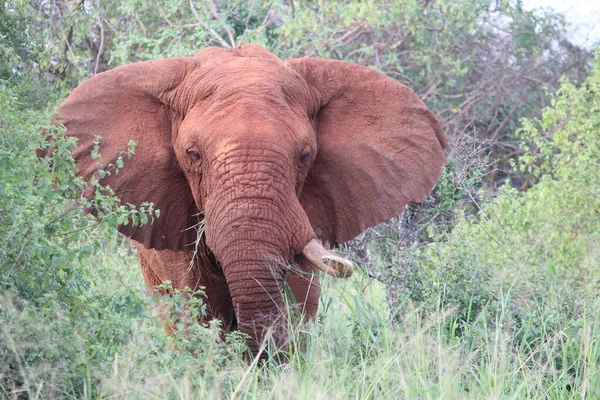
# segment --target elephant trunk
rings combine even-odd
[[[248,344],[254,355],[258,353],[260,347],[264,340],[272,339],[277,347],[283,347],[285,340],[286,315],[283,305],[282,285],[284,273],[282,267],[275,262],[262,262],[243,260],[237,260],[236,262],[224,266],[225,274],[229,287],[237,320],[237,329],[249,335]]]
[[[283,284],[286,267],[288,263],[314,235],[305,215],[306,222],[290,210],[289,201],[284,208],[284,203],[268,197],[247,197],[242,196],[223,202],[220,207],[207,207],[205,215],[207,244],[221,264],[230,292],[237,321],[237,329],[249,335],[248,346],[257,355],[260,345],[270,335],[277,347],[283,347],[285,340],[286,315],[283,304]]]

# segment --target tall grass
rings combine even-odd
[[[428,399],[447,398],[598,398],[600,394],[600,329],[597,322],[600,308],[593,297],[587,298],[575,319],[570,311],[554,308],[562,291],[531,298],[528,307],[539,310],[539,321],[513,326],[515,302],[523,299],[507,290],[499,293],[498,300],[485,306],[475,318],[463,323],[457,335],[459,309],[445,307],[441,295],[437,300],[437,309],[420,307],[408,301],[388,310],[384,289],[379,283],[359,274],[347,282],[324,278],[318,322],[312,326],[290,326],[290,352],[276,355],[268,362],[248,361],[244,356],[243,339],[234,333],[222,342],[217,325],[195,326],[188,335],[165,337],[152,310],[154,302],[143,294],[142,282],[135,258],[125,244],[115,240],[93,257],[94,284],[90,289],[109,296],[128,291],[134,304],[144,300],[148,306],[138,315],[123,309],[106,310],[107,315],[96,315],[81,323],[116,324],[115,330],[126,331],[129,339],[108,357],[100,359],[85,351],[79,360],[61,360],[60,355],[46,365],[20,357],[16,367],[26,380],[21,397],[17,388],[1,388],[4,396],[16,398],[162,399],[249,398],[345,399],[352,398]],[[4,321],[2,336],[3,350],[22,355],[25,348],[49,351],[68,334],[54,329],[70,324],[55,320],[26,321],[27,332],[19,331],[16,321]],[[94,332],[89,330],[90,337],[78,337],[83,345],[100,345],[101,341],[93,338]],[[66,363],[79,362],[78,375],[67,375]],[[32,330],[36,330],[36,343],[25,340]],[[56,383],[69,377],[71,386]],[[1,307],[9,307],[8,298],[3,298]],[[53,386],[62,387],[61,392],[52,391]],[[44,370],[56,368],[56,375]],[[544,329],[547,322],[552,328]]]

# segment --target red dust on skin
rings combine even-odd
[[[353,273],[349,261],[330,255],[319,243],[333,247],[358,235],[363,230],[401,212],[409,201],[421,201],[430,193],[446,161],[443,152],[447,140],[436,118],[409,88],[373,70],[347,62],[309,58],[281,60],[259,45],[248,45],[233,49],[207,48],[190,57],[136,63],[98,74],[76,88],[60,107],[58,120],[66,126],[68,135],[79,138],[74,156],[81,175],[89,179],[98,166],[90,154],[97,136],[101,136],[100,149],[104,162],[113,161],[132,139],[137,143],[136,154],[119,173],[103,179],[125,203],[153,202],[162,214],[152,225],[119,227],[122,233],[136,241],[142,270],[148,289],[167,279],[177,288],[206,286],[209,318],[221,318],[226,330],[238,329],[250,335],[249,345],[255,354],[269,327],[277,345],[285,346],[283,328],[289,316],[284,311],[282,289],[286,280],[307,320],[316,318],[319,292],[317,268],[340,278]],[[203,217],[206,230],[198,243],[195,228]],[[292,262],[292,273],[285,267]]]

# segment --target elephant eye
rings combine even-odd
[[[300,157],[300,162],[303,163],[308,163],[306,162],[310,161],[310,152],[305,152],[307,153],[303,153]]]
[[[192,150],[188,150],[188,152],[187,153],[191,160],[195,161],[199,161],[201,159],[201,155],[199,152]]]

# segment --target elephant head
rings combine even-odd
[[[206,244],[217,260],[228,284],[239,329],[257,337],[256,325],[270,325],[280,316],[285,264],[302,256],[333,275],[344,276],[352,271],[347,261],[331,256],[317,241],[333,246],[353,238],[363,230],[401,212],[409,201],[421,201],[430,193],[446,160],[442,151],[447,141],[438,121],[411,89],[373,70],[342,61],[308,58],[281,60],[260,46],[248,45],[233,49],[206,48],[192,57],[134,63],[96,75],[76,88],[58,110],[68,135],[79,138],[74,156],[80,174],[88,178],[97,170],[97,163],[90,154],[98,135],[103,162],[115,160],[131,139],[137,143],[136,154],[119,173],[103,179],[125,203],[153,202],[162,214],[152,225],[119,227],[121,232],[148,248],[193,251],[197,232],[192,228],[204,217]]]

